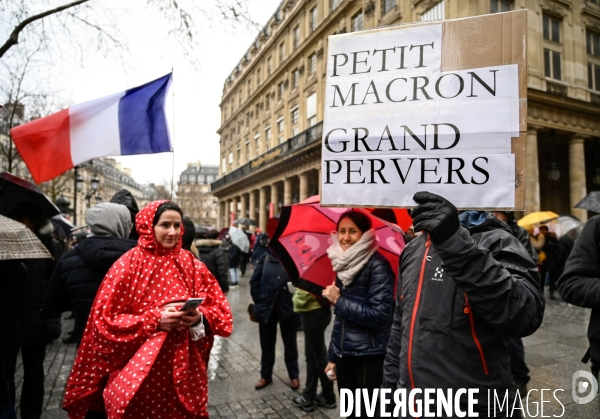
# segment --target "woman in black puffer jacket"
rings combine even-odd
[[[346,388],[353,391],[358,388],[374,389],[381,387],[384,357],[390,334],[393,306],[394,274],[389,262],[378,250],[377,238],[369,218],[361,212],[350,211],[343,214],[337,223],[336,234],[328,251],[334,270],[337,274],[335,285],[328,286],[322,293],[334,306],[335,318],[328,355],[329,361],[325,371],[332,380],[338,379],[338,389]]]

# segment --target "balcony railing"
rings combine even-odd
[[[211,184],[211,190],[214,191],[233,181],[243,177],[258,169],[266,163],[283,158],[284,156],[304,147],[304,146],[322,138],[323,123],[321,122],[296,135],[283,143],[233,171],[225,175]]]
[[[560,84],[548,81],[546,82],[547,88],[547,92],[555,95],[562,96],[567,96],[567,86]]]

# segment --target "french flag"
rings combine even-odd
[[[99,157],[167,152],[172,150],[165,114],[165,100],[172,78],[172,73],[138,87],[70,107],[56,113],[13,128],[10,132],[15,145],[30,171],[36,183],[48,181],[81,163]]]

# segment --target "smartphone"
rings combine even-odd
[[[197,308],[204,300],[203,298],[189,298],[185,303],[179,310],[180,311],[185,311]]]

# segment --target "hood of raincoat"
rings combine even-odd
[[[184,233],[184,227],[182,222],[181,229],[181,233],[176,245],[172,249],[167,249],[157,242],[154,231],[153,221],[158,209],[162,204],[171,201],[163,200],[151,202],[141,209],[136,216],[136,229],[139,235],[138,241],[138,245],[149,252],[161,255],[170,254],[175,254],[180,252],[182,247],[182,237]]]

